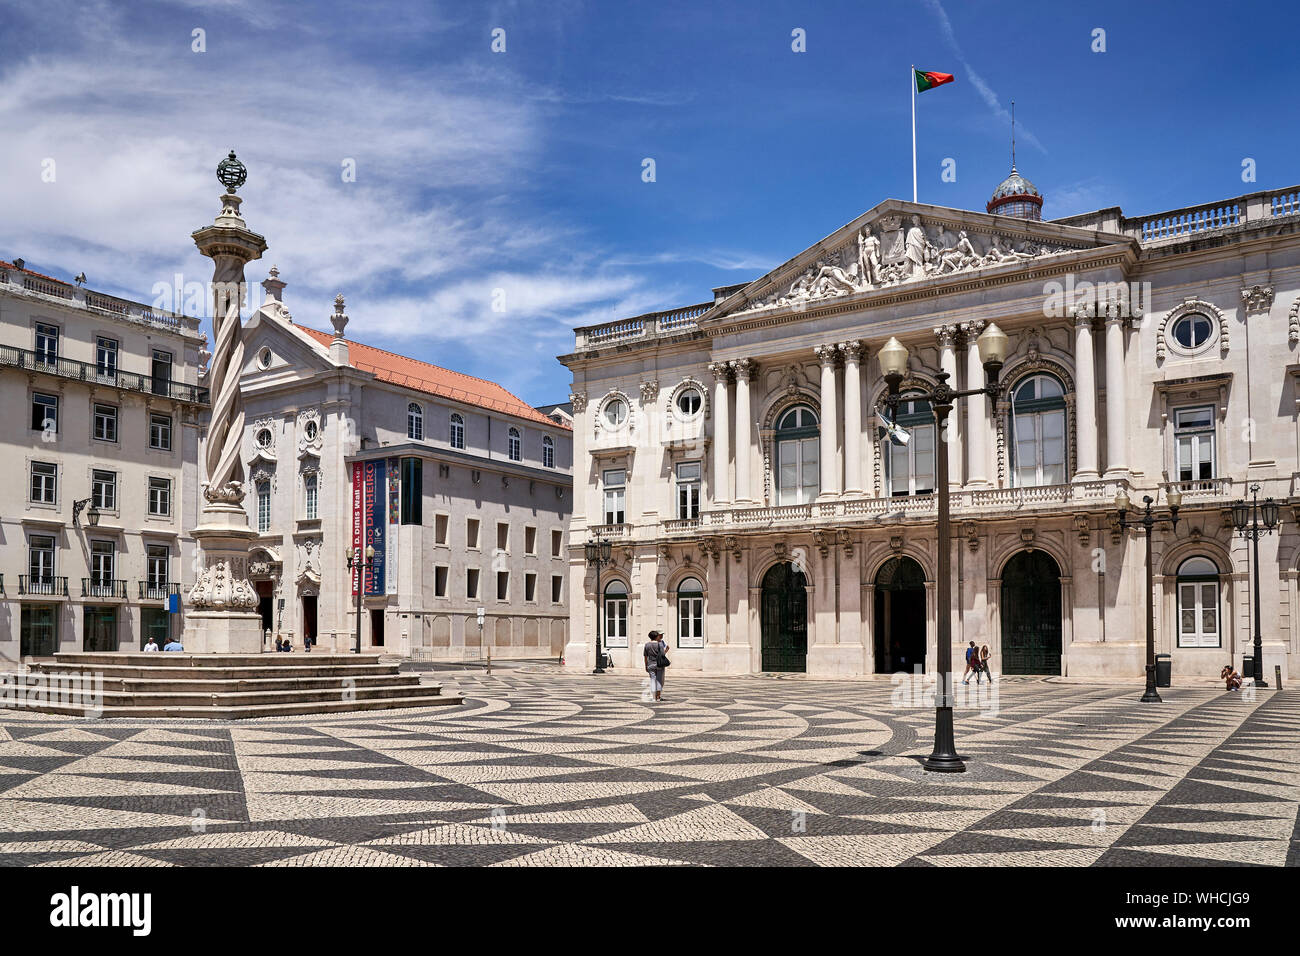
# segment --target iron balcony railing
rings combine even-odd
[[[148,600],[152,601],[165,600],[171,595],[179,594],[180,584],[142,580],[138,583],[138,594],[139,600]]]
[[[68,580],[66,576],[37,575],[19,575],[19,595],[68,596]]]
[[[164,378],[123,371],[115,367],[107,367],[0,344],[0,364],[53,375],[66,379],[102,385],[199,404],[207,404],[209,400],[209,389]]]
[[[82,597],[113,599],[125,599],[127,595],[126,580],[122,579],[94,578],[82,578]]]

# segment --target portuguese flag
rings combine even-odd
[[[954,81],[954,76],[948,73],[914,70],[916,92],[923,92],[933,88]]]

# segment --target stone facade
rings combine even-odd
[[[1235,534],[1228,507],[1254,486],[1283,505],[1281,528],[1260,541],[1263,637],[1267,675],[1300,650],[1297,607],[1300,402],[1300,192],[1293,187],[1135,219],[1115,208],[1052,223],[888,200],[767,275],[690,307],[577,330],[575,351],[560,360],[572,370],[577,474],[569,574],[573,600],[567,663],[590,669],[597,623],[596,581],[580,544],[599,534],[614,545],[601,579],[615,665],[640,668],[640,644],[653,626],[666,632],[676,668],[732,673],[782,669],[837,676],[907,669],[935,660],[936,453],[948,455],[952,514],[954,661],[970,641],[990,646],[996,671],[1138,677],[1145,661],[1145,538],[1140,525],[1118,526],[1116,496],[1123,490],[1138,508],[1147,494],[1163,514],[1171,487],[1183,495],[1179,525],[1157,524],[1152,537],[1156,650],[1171,655],[1176,674],[1216,675],[1229,659],[1239,668],[1252,636],[1247,542]],[[876,353],[893,336],[910,350],[903,390],[932,386],[941,370],[958,389],[985,384],[974,339],[994,321],[1011,338],[998,399],[962,398],[939,437],[924,403],[899,410],[909,445],[890,441],[877,414],[886,393]]]
[[[572,431],[562,418],[543,415],[496,385],[347,340],[344,331],[349,321],[340,295],[329,334],[296,324],[282,302],[283,283],[275,270],[264,285],[267,300],[244,327],[245,363],[240,382],[246,411],[243,457],[249,484],[244,504],[256,535],[250,547],[249,576],[258,592],[268,645],[279,635],[300,649],[305,635],[314,633],[319,649],[344,651],[353,648],[358,616],[346,560],[353,543],[353,465],[380,462],[396,481],[380,491],[393,493],[391,523],[386,523],[384,593],[364,596],[361,614],[362,648],[427,659],[476,659],[490,650],[493,657],[559,657],[568,635],[567,529],[572,507]],[[406,496],[419,482],[418,506]],[[476,611],[485,609],[481,640]]]
[[[0,583],[0,658],[11,661],[62,651],[140,649],[147,634],[159,639],[182,630],[184,613],[168,616],[168,597],[194,578],[194,543],[190,533],[196,521],[199,495],[197,468],[200,423],[209,403],[199,372],[205,341],[198,331],[198,320],[109,296],[0,262],[0,394],[9,413],[0,427],[0,445],[6,449],[0,524],[7,560]]]

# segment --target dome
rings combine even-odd
[[[1034,220],[1041,220],[1042,196],[1034,185],[1019,173],[1013,164],[1011,172],[997,187],[986,207],[986,211],[990,213]]]

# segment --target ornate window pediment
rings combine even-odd
[[[272,416],[253,421],[247,428],[252,437],[252,453],[249,463],[264,462],[272,464],[276,461],[276,448],[278,427],[279,423]]]
[[[323,444],[323,425],[319,409],[312,408],[300,411],[297,417],[298,457],[313,456],[319,459],[321,455]]]

